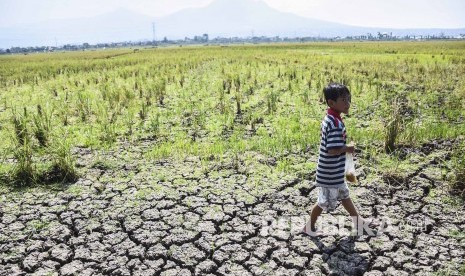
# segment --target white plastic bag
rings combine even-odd
[[[355,173],[355,168],[353,154],[349,153],[346,153],[345,172],[346,180],[351,183],[357,183],[357,179]]]

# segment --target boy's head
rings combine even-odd
[[[336,83],[331,83],[323,89],[324,94],[327,105],[334,110],[338,112],[348,114],[349,108],[350,108],[351,96],[349,89],[344,85]]]

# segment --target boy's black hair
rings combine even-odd
[[[324,97],[327,104],[329,99],[336,101],[338,100],[336,99],[347,94],[350,98],[350,92],[348,88],[344,85],[337,83],[331,83],[323,89]]]

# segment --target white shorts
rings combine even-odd
[[[326,212],[332,211],[338,207],[339,200],[340,201],[344,199],[349,198],[349,189],[346,183],[345,186],[337,188],[319,187],[318,201],[317,202],[318,206],[320,207]]]

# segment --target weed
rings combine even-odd
[[[278,92],[273,91],[269,91],[269,92],[266,97],[267,103],[267,114],[272,114],[276,112],[277,110],[277,104],[279,96],[278,97]]]
[[[108,122],[101,124],[100,127],[100,141],[101,141],[106,145],[110,145],[115,142],[116,142],[117,136],[116,132],[116,128],[115,124]]]
[[[91,109],[92,104],[92,100],[89,94],[84,91],[78,91],[77,96],[78,99],[77,104],[77,109],[80,115],[81,120],[82,122],[86,122],[89,118],[92,113],[92,107]]]
[[[464,231],[456,230],[450,230],[448,234],[451,237],[459,238],[460,239],[464,239],[465,237],[465,233]]]
[[[30,142],[26,142],[18,148],[14,149],[14,156],[17,161],[14,167],[13,175],[15,182],[21,186],[29,185],[35,183],[37,179],[38,175],[36,169],[36,167],[33,161],[33,151]]]
[[[101,157],[97,157],[97,160],[96,160],[92,163],[91,168],[94,168],[102,170],[110,170],[116,168],[116,164],[115,164],[111,161],[103,158]]]
[[[51,123],[52,113],[46,109],[43,109],[41,105],[39,105],[41,104],[37,105],[37,114],[33,116],[34,130],[34,134],[39,143],[42,147],[45,147],[49,141],[49,139],[51,128]]]
[[[97,123],[99,123],[100,135],[100,141],[104,143],[105,144],[111,144],[116,141],[117,134],[116,133],[116,128],[115,117],[114,117],[117,112],[112,112],[111,107],[105,105],[101,105],[97,110],[98,110],[97,117]]]
[[[24,107],[24,110],[23,115],[19,114],[14,111],[13,112],[13,122],[15,134],[14,138],[18,145],[24,145],[25,142],[29,139],[28,136],[28,126],[27,128],[28,120],[28,115],[26,107]]]
[[[34,220],[29,223],[29,224],[32,228],[32,229],[35,233],[40,232],[40,231],[48,228],[50,224],[50,222],[39,220]]]
[[[282,172],[286,173],[291,172],[292,166],[292,160],[289,158],[285,157],[283,159],[279,160],[278,160],[277,164],[276,169],[278,172]]]
[[[51,171],[60,181],[65,182],[74,182],[78,177],[78,175],[75,164],[75,160],[71,153],[71,146],[69,142],[66,138],[61,139],[56,140],[52,149],[52,155],[53,163]]]
[[[133,111],[131,110],[132,111],[128,111],[128,113],[126,117],[125,118],[125,122],[127,130],[126,134],[129,138],[130,137],[132,136],[134,131],[133,128],[134,125],[136,121],[135,120],[134,115],[135,115]]]
[[[464,153],[465,149],[465,142],[463,142],[453,148],[450,161],[451,163],[451,175],[452,175],[450,183],[450,188],[452,193],[460,196],[465,198],[465,157]]]
[[[13,156],[16,161],[13,168],[13,179],[15,183],[21,186],[26,186],[35,183],[37,179],[37,174],[36,167],[33,160],[33,152],[34,154],[33,145],[29,133],[27,123],[27,111],[24,107],[24,115],[13,114],[13,122],[15,130],[15,134],[13,137],[13,144],[12,146]]]
[[[158,113],[156,115],[151,117],[149,121],[148,129],[147,130],[154,136],[158,136],[160,128],[160,117]]]
[[[77,196],[81,195],[84,190],[82,186],[78,185],[72,185],[67,189],[67,193],[68,192],[72,194]]]
[[[433,274],[431,275],[438,276],[444,276],[461,275],[465,275],[465,264],[462,264],[460,267],[460,264],[458,264],[450,263],[448,266],[441,269],[437,271]]]
[[[384,144],[385,152],[389,154],[390,153],[392,153],[395,149],[395,144],[399,134],[400,134],[400,130],[402,123],[402,119],[400,114],[398,105],[396,100],[393,100],[392,110],[385,128],[385,139]]]

